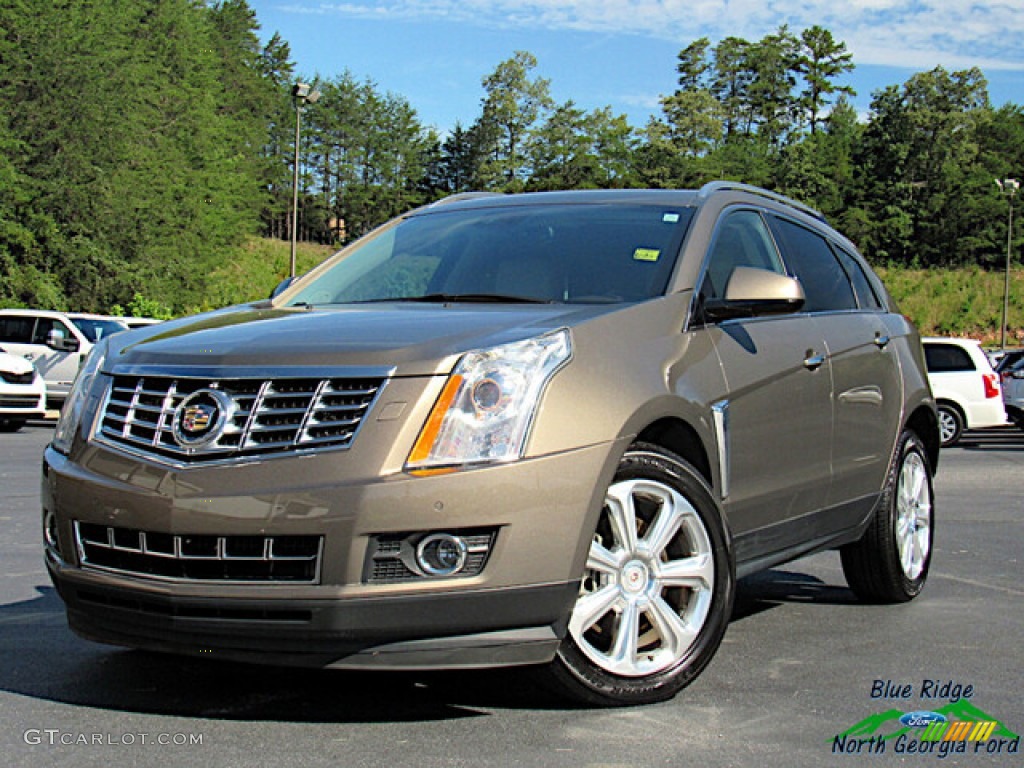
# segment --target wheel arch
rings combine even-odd
[[[686,421],[673,417],[663,417],[648,425],[637,434],[636,441],[657,445],[668,450],[684,459],[696,469],[709,487],[715,488],[716,484],[706,448],[698,432]]]
[[[927,456],[933,472],[937,469],[941,445],[941,436],[936,412],[930,407],[922,405],[915,410],[907,421],[906,427],[914,431],[922,441],[927,451]],[[953,401],[942,400],[938,402],[947,402],[959,409],[958,405]]]

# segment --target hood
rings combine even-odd
[[[21,356],[0,351],[0,371],[7,372],[18,375],[23,375],[32,371],[35,368],[32,362]]]
[[[555,329],[569,326],[628,305],[506,305],[389,303],[312,308],[267,309],[250,306],[229,309],[112,336],[104,370],[136,365],[217,369],[242,366],[256,368],[352,366],[393,369],[396,375],[431,375],[448,373],[463,352],[530,337]]]

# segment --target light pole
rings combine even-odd
[[[1016,179],[1008,179],[1000,180],[996,179],[995,183],[1003,194],[1008,197],[1008,226],[1004,294],[1001,331],[1001,349],[1005,351],[1008,319],[1011,259],[1012,249],[1013,205],[1014,198],[1020,187],[1020,182]]]
[[[320,97],[321,93],[305,83],[297,82],[292,89],[292,95],[295,107],[296,115],[294,155],[292,212],[290,254],[290,278],[294,278],[296,273],[296,259],[298,212],[299,155],[300,147],[301,115],[306,105],[315,103]]]

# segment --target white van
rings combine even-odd
[[[942,447],[956,445],[965,430],[1003,426],[1008,421],[1002,398],[999,376],[994,372],[978,341],[959,338],[929,338],[922,339],[926,359],[929,381],[938,407]]]
[[[69,392],[82,360],[98,340],[127,329],[125,324],[115,319],[100,315],[25,309],[2,309],[0,313],[0,345],[9,353],[24,357],[32,362],[45,380],[48,406],[52,408],[60,407]]]

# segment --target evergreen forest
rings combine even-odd
[[[1007,241],[1007,202],[992,181],[1024,174],[1024,106],[992,104],[980,69],[923,71],[871,94],[869,114],[857,116],[845,78],[856,64],[843,42],[821,27],[798,30],[782,27],[761,39],[692,40],[678,52],[676,91],[662,95],[660,114],[637,126],[608,107],[587,111],[571,101],[555,103],[541,64],[528,51],[515,51],[480,78],[479,112],[442,133],[419,120],[412,96],[391,93],[346,71],[311,81],[322,97],[302,112],[297,238],[324,253],[400,213],[450,194],[474,189],[510,192],[580,188],[695,187],[715,178],[737,180],[782,192],[818,208],[880,268],[915,270],[965,268],[982,273],[1003,270]],[[310,76],[297,70],[288,42],[276,34],[261,42],[259,21],[245,0],[1,0],[0,10],[0,305],[107,312],[118,303],[176,315],[235,298],[212,284],[234,257],[261,239],[289,241],[296,112],[291,85]],[[1024,242],[1024,226],[1015,229],[1014,254]]]

